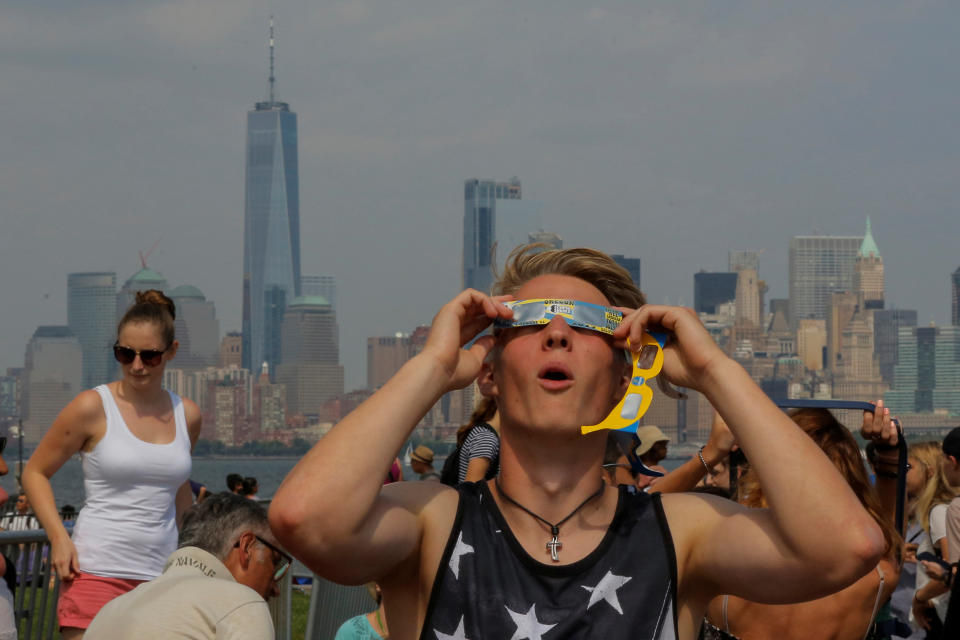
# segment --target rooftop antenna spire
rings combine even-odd
[[[269,25],[269,43],[270,63],[269,86],[269,103],[274,104],[275,86],[274,61],[274,49],[275,45],[274,34],[274,20],[273,15],[271,15]]]

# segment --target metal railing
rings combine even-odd
[[[58,626],[55,612],[60,583],[48,561],[50,546],[44,529],[0,532],[0,551],[16,571],[16,587],[14,591],[14,611],[20,640],[51,640]]]

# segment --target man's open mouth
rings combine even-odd
[[[566,366],[556,363],[551,363],[543,367],[537,375],[541,380],[555,383],[560,382],[573,381],[573,374]]]

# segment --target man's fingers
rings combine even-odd
[[[470,348],[468,351],[473,356],[477,357],[480,362],[484,362],[483,361],[492,349],[496,342],[496,339],[490,335],[485,335],[478,338]]]

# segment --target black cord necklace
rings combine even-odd
[[[507,494],[502,488],[499,482],[499,475],[495,479],[495,485],[500,495],[509,502],[544,524],[550,527],[552,539],[546,543],[546,549],[550,552],[552,561],[559,562],[559,551],[562,547],[562,543],[558,540],[559,531],[559,527],[565,523],[583,508],[587,504],[602,494],[605,488],[605,483],[602,481],[597,491],[589,496],[564,518],[555,524],[550,522],[519,503]]]

